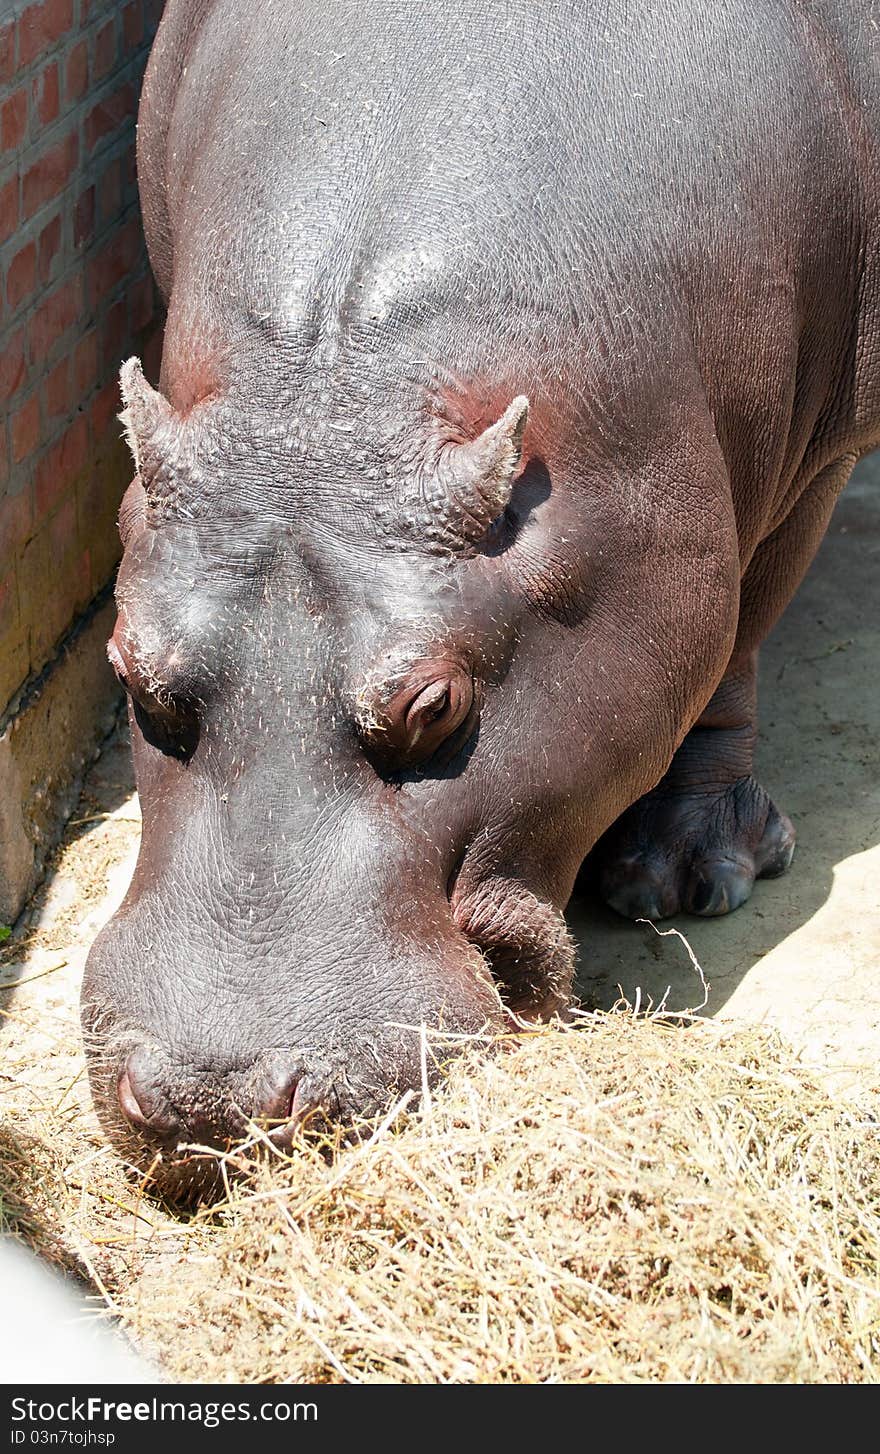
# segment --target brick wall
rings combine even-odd
[[[0,0],[0,665],[0,715],[26,682],[42,670],[73,622],[108,583],[118,555],[114,512],[130,470],[119,442],[117,372],[120,361],[132,351],[142,351],[152,331],[155,296],[147,265],[138,209],[134,149],[136,106],[144,64],[162,6],[154,0]]]
[[[137,100],[149,46],[161,13],[161,0],[0,0],[0,922],[11,922],[38,880],[45,858],[76,795],[78,775],[112,720],[119,694],[103,649],[114,616],[109,590],[119,552],[115,512],[132,469],[118,422],[117,370],[122,359],[137,351],[155,377],[160,332],[139,217],[134,148]]]

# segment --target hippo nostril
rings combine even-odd
[[[127,1070],[123,1070],[118,1082],[117,1091],[120,1107],[127,1120],[133,1123],[141,1123],[147,1121],[133,1089],[130,1077]]]
[[[298,1114],[301,1095],[302,1070],[300,1066],[280,1066],[273,1069],[264,1086],[261,1101],[255,1119],[267,1125],[270,1130],[279,1129]]]
[[[129,1123],[141,1134],[160,1141],[169,1142],[179,1139],[182,1127],[179,1118],[158,1083],[155,1069],[145,1051],[135,1050],[129,1056],[117,1081],[117,1095],[121,1111]]]

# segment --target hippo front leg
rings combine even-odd
[[[722,915],[739,907],[749,896],[757,877],[777,877],[789,867],[796,839],[792,823],[776,807],[751,772],[756,733],[755,688],[757,653],[725,676],[699,720],[680,746],[666,775],[655,789],[627,810],[600,842],[600,890],[611,907],[626,917],[656,919],[684,910],[704,916]]]
[[[802,491],[791,509],[755,552],[742,583],[737,640],[728,669],[704,711],[679,748],[660,784],[628,809],[599,842],[600,890],[609,905],[627,918],[662,918],[683,910],[710,917],[732,912],[749,898],[756,878],[780,876],[789,867],[794,851],[795,829],[751,774],[756,737],[756,684],[758,647],[788,603],[806,571],[825,532],[835,502],[852,469],[856,457],[847,455],[823,469]]]

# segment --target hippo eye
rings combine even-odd
[[[366,745],[388,766],[410,766],[427,762],[442,746],[450,756],[475,726],[480,706],[472,675],[456,662],[440,659],[419,662],[372,693],[361,718],[361,733]]]
[[[107,655],[116,677],[127,693],[132,694],[133,688],[133,673],[126,656],[121,649],[114,632],[107,644]]]
[[[135,719],[146,741],[164,754],[185,761],[191,757],[199,740],[199,726],[194,704],[175,697],[156,683],[145,681],[118,639],[118,635],[115,631],[107,646],[108,657],[117,677],[130,699]]]
[[[455,681],[445,681],[441,679],[432,683],[418,691],[405,710],[405,724],[407,740],[411,750],[416,748],[422,737],[454,719],[460,720],[459,713],[462,701],[461,684]]]

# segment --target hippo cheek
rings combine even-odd
[[[451,899],[454,920],[462,932],[479,950],[490,966],[506,1008],[517,1021],[536,1022],[565,1011],[570,1003],[575,966],[575,948],[562,913],[518,881],[501,878],[486,878],[475,887],[453,888]]]

